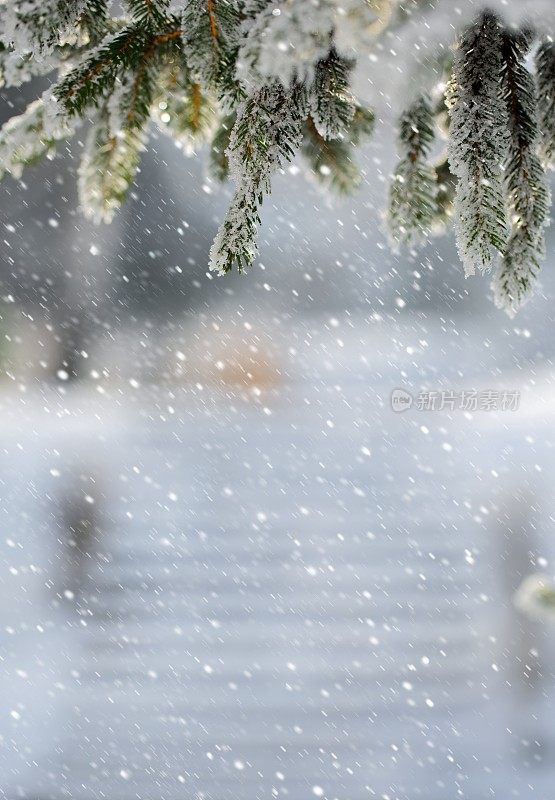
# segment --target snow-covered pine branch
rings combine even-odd
[[[153,103],[152,116],[161,131],[173,138],[186,155],[192,155],[197,148],[212,141],[219,119],[217,104],[213,96],[197,82],[192,82],[189,72],[179,65],[170,68],[162,85],[162,90]],[[225,142],[225,150],[229,142]],[[226,176],[220,176],[222,181]]]
[[[477,22],[466,29],[460,38],[455,55],[452,80],[448,89],[448,104],[451,121],[449,148],[450,169],[458,179],[456,192],[454,213],[457,245],[466,275],[473,275],[477,267],[485,271],[491,267],[495,257],[495,251],[504,252],[508,236],[508,225],[503,188],[502,167],[506,160],[508,141],[506,108],[499,91],[503,64],[501,26],[495,15],[485,12]]]
[[[436,209],[432,227],[433,232],[445,232],[449,224],[452,223],[454,201],[456,190],[456,178],[450,171],[447,154],[437,161],[434,166],[437,182]]]
[[[96,222],[109,222],[123,201],[136,174],[139,165],[141,151],[146,140],[146,126],[125,127],[114,130],[114,121],[109,108],[105,105],[93,113],[90,129],[86,138],[84,151],[78,173],[78,183],[80,206],[85,216]]]
[[[236,120],[236,114],[232,113],[223,117],[219,122],[214,133],[210,146],[208,165],[208,170],[211,177],[220,182],[226,181],[229,176],[229,164],[227,154],[231,136]]]
[[[170,5],[169,0],[124,0],[124,4],[129,10],[131,15],[134,20],[148,26],[152,24],[164,24],[166,20]]]
[[[278,79],[286,88],[296,81],[309,82],[313,80],[317,63],[326,57],[330,50],[334,17],[334,8],[330,0],[315,0],[308,9],[306,0],[289,0],[285,2],[273,3],[266,0],[246,0],[246,18],[243,24],[241,46],[238,55],[238,74],[245,85],[272,83]]]
[[[53,50],[55,46],[75,32],[75,28],[86,5],[86,0],[11,0],[0,7],[1,14],[2,38],[5,44],[12,45],[19,54],[30,53],[37,57],[45,56]]]
[[[432,110],[429,98],[423,95],[416,100],[402,115],[399,122],[398,147],[400,158],[391,181],[387,221],[388,232],[392,241],[397,244],[401,242],[411,243],[420,241],[429,235],[436,213],[436,201],[438,189],[436,173],[428,161],[431,148],[434,141],[434,123]]]
[[[308,99],[312,119],[317,130],[324,139],[336,139],[344,134],[348,129],[355,114],[356,106],[354,98],[350,91],[350,74],[354,64],[342,57],[332,48],[325,58],[316,63],[314,79],[310,85]]]
[[[7,124],[0,136],[5,171],[18,175],[22,165],[51,150],[57,138],[69,136],[73,127],[84,118],[90,127],[79,175],[81,206],[96,219],[110,219],[134,179],[151,119],[188,153],[207,142],[211,175],[225,181],[229,170],[238,187],[212,250],[212,266],[221,272],[248,266],[255,255],[259,208],[274,173],[298,150],[313,178],[338,193],[351,191],[361,183],[352,151],[372,128],[373,114],[355,102],[353,68],[374,37],[389,34],[387,50],[402,48],[403,31],[411,28],[415,52],[426,48],[426,37],[438,47],[425,55],[438,86],[421,86],[413,98],[442,91],[441,64],[448,64],[453,15],[444,8],[395,0],[125,0],[115,5],[106,0],[0,0],[0,84],[13,85],[58,72],[43,101]],[[548,203],[542,170],[553,164],[555,149],[555,58],[548,0],[531,0],[531,13],[543,38],[535,57],[539,128],[535,128],[531,80],[520,54],[512,60],[504,49],[509,35],[517,42],[524,12],[505,9],[505,0],[491,0],[504,19],[486,11],[471,25],[474,0],[460,0],[460,20],[465,26],[455,53],[453,76],[442,102],[415,100],[401,119],[400,157],[390,194],[390,227],[393,240],[412,242],[455,219],[458,246],[467,273],[488,268],[500,253],[504,259],[496,280],[496,301],[513,312],[530,291],[540,256]],[[449,165],[438,153],[438,166],[429,165],[433,127],[448,138]],[[377,74],[368,77],[379,91],[380,64],[371,59]],[[449,104],[449,131],[445,124],[444,99]],[[433,21],[445,32],[439,39]],[[416,35],[419,24],[427,37]]]
[[[399,5],[398,0],[273,0],[246,0],[237,65],[237,73],[246,87],[271,83],[278,79],[286,88],[297,82],[309,84],[314,80],[317,64],[328,56],[332,47],[341,58],[354,59],[381,29],[394,18]]]
[[[16,178],[20,177],[25,167],[29,166],[54,150],[57,141],[68,138],[71,134],[69,127],[62,123],[56,126],[46,125],[44,101],[40,99],[31,103],[22,114],[12,118],[5,124],[0,132],[0,177],[9,174]]]
[[[303,135],[301,152],[308,165],[308,173],[318,184],[327,189],[332,189],[336,194],[343,195],[352,192],[360,185],[362,178],[355,159],[354,151],[363,139],[371,135],[375,121],[372,113],[360,106],[356,106],[355,111],[346,131],[334,139],[325,139],[318,130],[311,116],[305,120],[302,131]]]
[[[213,244],[210,255],[210,268],[221,274],[230,271],[235,263],[240,272],[250,266],[257,252],[256,238],[259,221],[259,209],[264,195],[270,192],[271,178],[282,165],[291,159],[301,143],[301,125],[307,114],[305,91],[300,86],[287,91],[277,82],[271,86],[265,86],[246,101],[239,111],[227,151],[229,159],[230,173],[236,184],[235,194]]]
[[[44,76],[51,72],[56,66],[56,62],[48,56],[39,61],[35,59],[28,53],[20,54],[0,44],[0,87],[6,86],[11,87],[19,86],[31,80],[36,77]]]
[[[539,46],[535,60],[537,85],[539,121],[541,134],[540,149],[541,156],[545,167],[555,169],[555,42],[551,40],[544,40]]]
[[[183,45],[184,55],[194,81],[198,82],[204,90],[213,92],[227,105],[232,105],[242,96],[235,73],[235,67],[239,42],[239,34],[242,18],[238,0],[189,0],[183,10],[180,20],[183,36]]]
[[[509,134],[507,163],[504,168],[505,189],[511,232],[493,281],[494,297],[496,305],[513,315],[532,292],[540,267],[540,261],[545,255],[544,229],[547,223],[550,204],[550,193],[538,153],[539,142],[538,113],[534,80],[526,67],[525,61],[532,42],[531,34],[504,31],[502,35],[503,40],[502,49],[503,57],[501,95],[506,107],[506,116]]]
[[[138,65],[146,49],[149,36],[148,31],[141,25],[136,22],[132,22],[109,34],[70,71],[64,75],[54,88],[54,94],[70,115],[82,115],[89,107],[99,105],[102,100],[114,90],[117,79],[127,71]]]

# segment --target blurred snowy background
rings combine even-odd
[[[378,109],[378,133],[359,157],[366,179],[357,195],[333,206],[293,165],[264,206],[259,264],[247,277],[206,275],[207,251],[230,194],[206,178],[202,159],[186,159],[167,139],[153,136],[132,198],[110,228],[89,226],[77,212],[71,148],[1,187],[3,247],[0,293],[0,793],[7,798],[95,800],[253,800],[272,797],[342,800],[481,800],[486,797],[552,800],[555,783],[555,625],[529,619],[514,606],[513,593],[527,574],[554,572],[554,236],[550,233],[541,289],[513,322],[487,300],[487,278],[464,281],[451,237],[433,240],[424,250],[393,255],[387,247],[379,221],[394,153],[391,100],[368,80],[360,94]],[[390,391],[402,387],[415,395],[424,390],[520,391],[518,411],[391,411]],[[404,73],[396,51],[385,42],[369,61],[383,82],[402,86]],[[5,93],[7,117],[25,103],[22,93]]]

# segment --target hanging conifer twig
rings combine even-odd
[[[509,134],[507,159],[504,169],[506,200],[511,226],[510,234],[493,282],[493,286],[496,305],[513,315],[531,293],[540,268],[540,260],[545,256],[544,228],[547,223],[550,200],[550,194],[538,153],[539,140],[538,115],[534,82],[525,65],[525,60],[531,44],[531,35],[527,33],[516,34],[504,31],[502,49],[503,57],[501,95],[505,103]]]
[[[409,243],[420,241],[430,234],[436,212],[437,182],[436,174],[428,160],[434,140],[434,122],[429,98],[421,96],[402,114],[399,124],[398,147],[400,158],[394,173],[390,189],[389,205],[387,221],[389,235],[394,243]]]
[[[540,152],[545,167],[555,169],[555,42],[551,40],[544,40],[540,45],[535,56],[539,121],[541,137],[540,142]]]
[[[499,84],[502,68],[502,39],[499,21],[492,13],[484,13],[477,24],[469,26],[461,37],[456,51],[452,79],[448,89],[448,107],[451,120],[449,146],[450,169],[457,178],[454,215],[457,244],[466,275],[474,274],[476,267],[486,271],[492,266],[496,251],[503,252],[507,241],[508,225],[503,190],[501,167],[506,159],[508,141],[505,108],[499,93]]]

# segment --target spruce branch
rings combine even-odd
[[[214,98],[210,95],[196,82],[192,82],[188,74],[184,69],[170,72],[171,77],[167,84],[167,88],[156,100],[152,109],[152,116],[161,131],[170,136],[179,144],[187,155],[192,155],[196,148],[209,141],[214,131],[218,121],[218,112]]]
[[[418,98],[402,115],[399,122],[398,145],[400,159],[396,167],[391,184],[387,220],[387,227],[390,238],[395,244],[419,242],[430,234],[434,220],[437,215],[437,176],[428,159],[434,140],[434,126],[433,113],[429,98],[423,95]]]
[[[539,122],[541,135],[540,144],[540,152],[543,163],[546,168],[555,169],[555,41],[545,40],[540,45],[535,56]]]
[[[150,116],[160,64],[155,57],[156,49],[152,41],[136,67],[117,79],[114,89],[106,101],[94,114],[79,170],[79,192],[81,206],[85,215],[97,222],[102,221],[109,222],[124,200],[137,171],[147,134],[147,124]]]
[[[114,133],[118,133],[123,130],[133,131],[144,127],[149,117],[153,99],[156,74],[156,65],[152,63],[151,57],[147,55],[138,66],[134,72],[130,71],[119,79],[114,90],[110,96],[107,106],[110,112],[110,124]]]
[[[64,106],[69,115],[81,115],[87,107],[99,104],[114,88],[118,75],[138,64],[151,39],[151,31],[139,24],[132,24],[117,32],[106,37],[86,58],[64,77],[54,88],[54,95]]]
[[[332,46],[338,54],[344,58],[351,59],[360,52],[389,24],[393,24],[393,10],[397,5],[397,0],[300,0],[246,0],[243,7],[245,19],[238,59],[238,71],[241,79],[247,86],[269,84],[278,79],[286,89],[298,82],[309,84],[314,80],[317,64],[327,56]]]
[[[140,161],[140,155],[146,140],[146,126],[140,127],[124,128],[115,133],[112,127],[110,111],[106,104],[95,111],[91,123],[91,128],[87,136],[78,176],[78,187],[81,208],[85,216],[96,222],[109,222],[125,198],[137,171]]]
[[[183,48],[186,61],[195,80],[204,88],[217,94],[224,103],[233,104],[243,95],[235,75],[235,66],[239,42],[239,35],[242,18],[238,0],[189,0],[182,14],[181,22],[183,33]]]
[[[224,182],[229,177],[229,163],[227,155],[227,151],[230,143],[231,134],[235,124],[236,118],[235,113],[224,117],[221,121],[214,135],[210,146],[209,159],[209,172],[212,177],[220,182]]]
[[[373,134],[375,126],[376,119],[374,111],[355,102],[355,111],[349,127],[349,141],[354,147],[358,146],[365,140]]]
[[[5,44],[10,44],[20,53],[30,53],[40,56],[48,55],[57,44],[73,32],[86,5],[86,0],[12,0],[2,5],[0,18],[2,31],[0,37]]]
[[[356,108],[354,99],[349,89],[350,83],[350,75],[354,63],[338,55],[333,48],[326,57],[317,63],[314,81],[309,90],[309,104],[312,118],[319,133],[324,139],[336,139],[345,133],[353,119]]]
[[[458,178],[455,201],[456,236],[457,246],[467,276],[474,274],[476,266],[485,271],[491,267],[495,251],[504,252],[508,236],[508,230],[501,167],[506,160],[507,148],[507,113],[499,91],[503,66],[501,29],[497,18],[492,13],[484,13],[476,23],[468,27],[461,36],[455,55],[452,80],[448,88],[447,102],[451,121],[448,153],[451,172]]]
[[[286,89],[296,82],[311,83],[314,79],[317,64],[329,54],[334,24],[334,4],[328,0],[320,0],[310,4],[309,14],[304,0],[290,0],[276,4],[265,0],[247,0],[244,10],[245,18],[242,41],[238,56],[238,72],[242,81],[247,85],[269,83],[279,80]]]
[[[155,25],[164,24],[167,19],[169,4],[169,0],[125,0],[125,4],[129,10],[134,21],[147,25]]]
[[[243,272],[252,262],[257,252],[256,241],[257,227],[260,221],[259,210],[264,194],[269,193],[272,175],[285,163],[291,159],[301,142],[301,124],[307,113],[304,91],[300,86],[286,92],[280,82],[260,89],[244,103],[239,110],[227,152],[230,164],[230,170],[236,184],[235,194],[211,249],[210,268],[221,274],[230,271],[236,263],[239,272]]]
[[[303,125],[303,137],[301,152],[308,163],[311,175],[324,187],[333,189],[339,194],[350,194],[360,183],[360,173],[352,157],[352,151],[348,143],[342,139],[327,140],[320,134],[315,125],[313,120],[310,116]]]
[[[534,80],[524,64],[533,39],[529,33],[516,33],[504,31],[502,48],[503,59],[501,95],[506,107],[509,137],[507,162],[504,171],[505,188],[511,228],[511,233],[493,282],[495,304],[513,315],[532,292],[545,250],[544,229],[547,223],[550,204],[550,194],[538,153],[539,138],[538,113]]]
[[[36,77],[48,75],[56,67],[56,61],[50,57],[45,57],[38,60],[34,58],[30,53],[21,54],[11,48],[4,45],[0,44],[0,87],[6,86],[13,87],[20,86]]]
[[[95,45],[99,43],[104,37],[108,33],[111,21],[108,12],[108,0],[87,0],[85,8],[79,18],[79,25],[82,31],[87,37],[90,44]]]
[[[436,205],[436,209],[432,225],[432,232],[444,232],[452,222],[457,180],[450,170],[447,154],[434,165],[437,184]]]
[[[0,133],[0,178],[7,174],[11,174],[14,178],[19,178],[24,168],[31,165],[44,156],[50,154],[55,148],[57,141],[69,138],[73,132],[66,124],[61,124],[57,127],[46,126],[44,102],[40,99],[31,103],[22,114],[11,118],[3,127]]]
[[[363,137],[368,136],[372,133],[374,124],[374,116],[365,109],[357,106],[348,130],[338,139],[325,139],[319,132],[311,116],[307,118],[303,125],[303,138],[301,148],[301,152],[308,164],[311,176],[321,185],[325,188],[329,188],[341,195],[346,195],[354,191],[361,183],[361,175],[354,157],[354,148],[359,144]]]

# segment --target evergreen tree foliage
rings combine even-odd
[[[183,47],[185,59],[193,77],[206,90],[212,91],[228,104],[242,97],[242,93],[235,75],[235,69],[239,40],[239,32],[242,20],[238,0],[190,0],[184,8],[180,23],[183,33]]]
[[[438,191],[437,178],[435,171],[428,161],[434,138],[434,123],[431,105],[428,97],[420,96],[402,115],[399,122],[398,146],[400,158],[394,173],[390,189],[388,217],[388,232],[394,243],[419,241],[431,232],[433,222],[437,212],[436,200]]]
[[[146,139],[145,126],[126,127],[114,133],[110,110],[107,104],[93,113],[92,123],[85,142],[84,154],[79,168],[78,181],[80,204],[85,216],[97,222],[109,222],[123,201],[134,178],[140,162],[140,154]]]
[[[85,8],[87,0],[17,0],[13,0],[2,7],[2,23],[3,39],[5,44],[12,45],[17,52],[24,53],[32,52],[42,56],[53,50],[55,46],[72,32]]]
[[[536,80],[528,70],[527,57],[535,38],[530,30],[508,29],[492,12],[485,12],[464,30],[457,44],[451,77],[441,103],[426,113],[427,127],[414,121],[419,104],[410,107],[400,119],[400,146],[402,158],[393,177],[388,215],[388,226],[392,240],[410,242],[427,237],[428,232],[443,228],[454,216],[458,247],[467,275],[496,266],[492,285],[495,304],[512,316],[531,294],[545,253],[544,230],[549,221],[551,198],[544,171],[553,159],[555,65],[552,41],[542,41],[535,55]],[[418,190],[411,189],[405,173],[411,164],[409,130],[417,141],[417,130],[424,129],[428,156],[434,129],[448,138],[448,159],[441,157],[433,171],[428,166],[423,174],[417,169],[423,162],[422,152],[413,155],[414,166],[409,172]],[[443,102],[447,106],[450,122],[446,127]],[[434,171],[437,183],[433,194],[433,176]]]
[[[455,177],[450,170],[447,154],[434,165],[437,181],[436,206],[434,218],[432,225],[432,231],[443,233],[452,221],[454,210],[454,202],[457,182]]]
[[[555,41],[546,40],[540,43],[535,59],[537,82],[538,105],[539,121],[541,134],[540,153],[545,167],[555,169]]]
[[[170,76],[169,85],[155,102],[150,113],[161,131],[171,137],[184,151],[188,155],[192,155],[197,148],[211,141],[218,121],[216,105],[213,98],[198,82],[191,84],[190,78],[186,72],[182,72],[179,76]]]
[[[550,194],[538,153],[539,138],[538,119],[534,81],[524,62],[531,44],[531,36],[527,33],[503,32],[503,57],[501,95],[506,107],[506,117],[509,134],[508,153],[504,171],[505,192],[511,231],[493,282],[495,304],[513,314],[529,296],[534,285],[545,249],[544,228],[547,223],[550,200]]]
[[[45,57],[39,60],[34,58],[28,53],[20,54],[0,43],[0,87],[20,86],[36,77],[45,76],[53,70],[55,65],[52,59]]]
[[[314,79],[315,65],[329,54],[334,17],[333,4],[325,0],[312,3],[308,14],[306,3],[301,0],[275,3],[264,0],[247,0],[245,8],[247,21],[244,26],[244,37],[239,51],[238,72],[245,83],[270,83],[278,79],[286,88],[296,81],[310,82]]]
[[[260,207],[274,174],[299,153],[310,176],[339,195],[354,190],[361,182],[353,151],[373,128],[373,113],[356,102],[353,92],[353,71],[358,57],[377,34],[405,23],[420,3],[391,0],[124,0],[116,5],[103,0],[5,0],[0,3],[0,85],[17,86],[36,77],[49,78],[50,89],[0,131],[1,173],[18,177],[24,166],[53,151],[57,141],[68,138],[81,123],[85,129],[79,177],[80,206],[94,220],[109,220],[122,203],[138,169],[152,121],[189,155],[207,143],[210,174],[218,180],[234,179],[236,190],[211,252],[211,267],[218,272],[247,269],[255,256]],[[458,247],[466,274],[498,264],[493,288],[496,304],[513,314],[531,292],[543,254],[550,199],[543,170],[555,165],[555,46],[549,38],[536,43],[532,34],[507,25],[491,12],[485,12],[463,30],[456,46],[447,90],[426,86],[399,119],[399,158],[389,194],[388,227],[393,242],[416,244],[454,220]],[[534,75],[528,69],[527,53],[534,51]],[[448,159],[441,151],[441,137],[447,138]],[[440,72],[452,62],[442,52]]]
[[[314,80],[310,86],[309,97],[309,102],[311,114],[315,127],[324,139],[337,139],[346,132],[354,116],[356,108],[355,101],[349,90],[352,63],[341,57],[332,49],[325,58],[317,63]]]
[[[219,230],[211,250],[210,268],[221,274],[230,271],[235,263],[240,272],[250,265],[256,254],[256,235],[259,222],[259,210],[264,195],[270,191],[271,177],[282,165],[291,159],[301,142],[301,123],[308,113],[304,93],[295,89],[285,90],[279,82],[261,89],[245,102],[239,110],[227,152],[229,157],[230,172],[236,183],[236,190],[225,218]]]
[[[401,4],[396,0],[272,0],[246,0],[243,7],[243,22],[241,43],[238,56],[238,74],[246,85],[270,83],[278,79],[286,88],[296,82],[309,84],[314,78],[316,65],[326,58],[332,47],[342,58],[351,59],[367,45],[370,39],[401,12]]]
[[[357,106],[346,131],[338,138],[326,139],[318,130],[312,117],[308,116],[303,125],[303,137],[300,151],[306,162],[308,174],[320,185],[340,195],[350,194],[361,184],[361,176],[355,160],[354,150],[363,138],[371,135],[374,125],[374,115],[363,107]]]
[[[4,126],[0,132],[0,177],[9,174],[17,178],[21,176],[23,169],[53,151],[58,140],[67,138],[70,134],[70,130],[63,122],[56,128],[51,126],[47,129],[45,122],[45,110],[41,101],[34,101],[27,108],[24,113],[10,119]]]
[[[229,163],[227,153],[232,132],[235,124],[236,118],[236,114],[231,114],[223,117],[220,121],[211,142],[209,156],[209,169],[210,175],[218,181],[223,182],[229,177]]]
[[[502,67],[502,31],[497,19],[492,13],[484,13],[477,24],[469,26],[461,37],[455,56],[452,80],[449,86],[448,103],[451,121],[449,148],[450,169],[458,179],[455,200],[456,239],[459,252],[467,276],[474,274],[476,267],[485,270],[491,268],[496,251],[504,252],[508,234],[508,225],[501,168],[506,158],[508,141],[505,108],[499,89]]]

